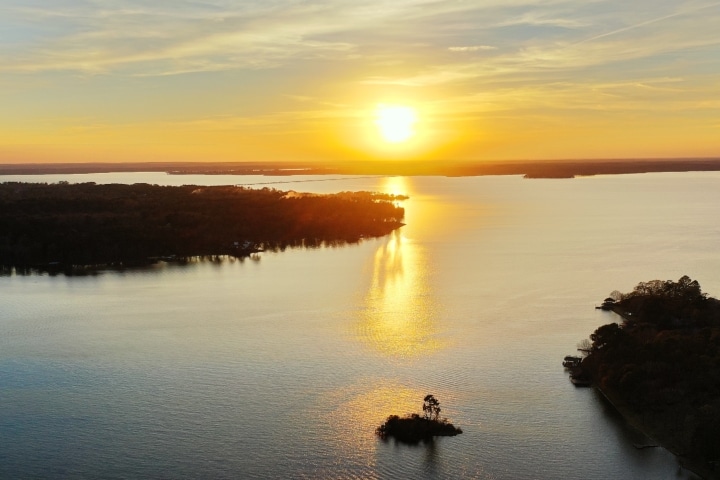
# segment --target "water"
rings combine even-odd
[[[691,276],[711,295],[719,296],[720,173],[655,174],[530,181],[517,177],[288,177],[176,176],[148,173],[26,177],[22,180],[222,184],[293,181],[269,186],[285,190],[325,192],[367,190],[406,194],[406,226],[392,235],[345,247],[265,253],[253,259],[217,262],[199,260],[186,266],[161,264],[149,269],[76,277],[37,275],[0,277],[0,478],[291,478],[666,479],[693,478],[663,449],[635,450],[632,443],[652,443],[624,423],[593,390],[573,388],[560,364],[564,355],[574,353],[575,344],[614,316],[593,308],[612,290],[629,291],[640,281]],[[443,412],[465,433],[414,447],[379,441],[373,431],[388,414],[418,412],[428,392],[439,398]]]

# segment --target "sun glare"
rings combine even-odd
[[[382,136],[387,142],[394,143],[400,143],[409,140],[414,134],[413,126],[417,121],[417,116],[415,110],[407,106],[385,105],[378,105],[376,112],[376,123]]]

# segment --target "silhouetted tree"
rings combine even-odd
[[[424,417],[429,420],[438,420],[441,411],[439,402],[433,395],[429,394],[424,399],[423,407]]]
[[[720,428],[720,301],[703,293],[698,282],[685,275],[676,282],[655,280],[641,282],[631,293],[610,296],[620,298],[614,310],[625,317],[621,324],[614,323],[601,326],[590,336],[591,344],[588,352],[581,364],[581,375],[588,378],[616,403],[624,405],[635,413],[639,422],[654,431],[654,435],[694,460],[713,461],[720,459],[720,441],[717,433]],[[588,342],[584,341],[578,346],[587,351]]]
[[[590,335],[590,339],[592,342],[592,350],[595,351],[604,349],[609,345],[613,345],[623,334],[621,327],[615,323],[600,326],[594,333]]]

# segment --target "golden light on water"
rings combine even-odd
[[[371,283],[365,298],[365,309],[360,314],[357,331],[360,341],[386,356],[397,357],[415,357],[433,352],[441,348],[442,343],[439,339],[435,321],[437,305],[428,284],[427,264],[422,247],[405,238],[400,231],[395,231],[376,252],[373,261]]]
[[[422,413],[422,400],[427,392],[412,389],[397,383],[383,381],[378,384],[360,384],[338,390],[323,398],[324,404],[337,406],[327,412],[323,419],[329,427],[325,431],[331,437],[327,439],[336,448],[342,449],[344,457],[358,459],[368,464],[374,464],[378,440],[374,430],[391,414],[402,416],[412,413]],[[330,478],[331,472],[327,472]]]
[[[402,195],[407,196],[411,195],[411,187],[408,181],[407,177],[396,176],[384,178],[382,182],[381,187],[384,193],[395,195]]]
[[[422,400],[427,393],[411,389],[404,386],[388,382],[369,386],[357,386],[350,392],[344,390],[340,393],[344,395],[351,394],[352,396],[344,401],[330,414],[334,417],[343,416],[347,418],[337,424],[351,426],[358,426],[362,432],[374,431],[374,428],[368,430],[367,426],[377,427],[391,414],[402,416],[412,413],[422,413]]]

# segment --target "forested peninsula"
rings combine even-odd
[[[585,341],[580,343],[579,350],[585,355],[577,367],[571,367],[571,375],[575,378],[588,381],[602,392],[628,420],[677,455],[686,465],[704,478],[720,478],[720,301],[703,293],[698,282],[684,276],[676,282],[655,280],[638,284],[632,292],[625,294],[615,291],[604,301],[602,309],[614,311],[622,317],[622,321],[601,326]]]
[[[245,256],[260,250],[279,250],[295,246],[313,247],[356,242],[366,237],[383,236],[403,225],[404,209],[397,204],[406,197],[366,192],[346,192],[328,195],[303,194],[266,188],[252,189],[233,186],[162,186],[146,184],[125,185],[121,184],[99,185],[94,183],[71,184],[64,182],[54,184],[9,182],[0,184],[0,265],[4,271],[57,270],[70,272],[90,267],[118,267],[147,265],[161,258],[179,259],[198,256],[219,255]]]

